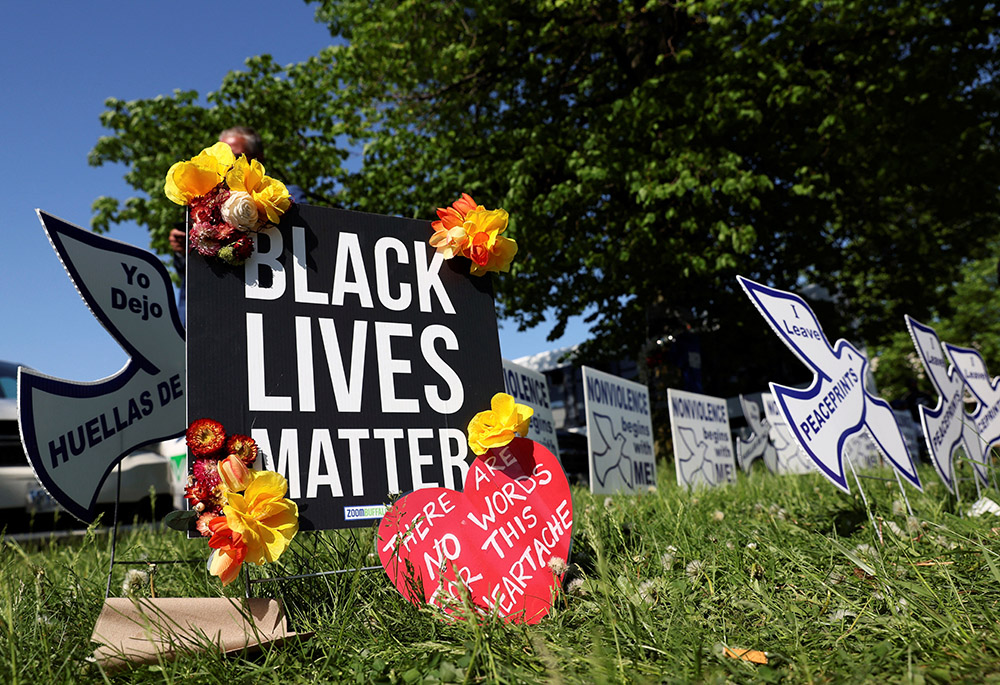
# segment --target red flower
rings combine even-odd
[[[214,454],[222,448],[226,440],[225,430],[220,422],[211,419],[203,418],[192,422],[187,431],[186,436],[187,445],[194,457],[202,457]]]
[[[253,466],[258,456],[258,447],[255,441],[250,437],[238,434],[230,436],[226,445],[226,454],[230,455],[235,454],[241,459],[248,468]]]
[[[216,515],[220,515],[222,511],[221,490],[216,486],[196,480],[193,476],[189,476],[185,491],[184,497],[190,501],[192,508],[196,511]],[[211,463],[217,463],[213,459]]]

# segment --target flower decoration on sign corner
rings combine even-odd
[[[233,266],[242,265],[253,253],[253,241],[249,234],[278,223],[292,201],[286,186],[280,181],[266,175],[263,165],[258,160],[248,160],[245,155],[235,156],[227,143],[218,142],[189,160],[174,163],[167,172],[164,190],[168,199],[177,204],[189,207],[192,224],[189,233],[190,249],[206,257],[216,257]]]
[[[436,209],[439,220],[432,222],[433,233],[428,242],[447,260],[459,256],[468,258],[471,262],[470,274],[482,275],[488,272],[507,272],[518,248],[514,240],[501,235],[508,227],[508,213],[502,209],[488,210],[477,204],[469,194],[463,193],[461,198],[448,207]]]
[[[530,420],[533,414],[533,408],[517,403],[511,395],[504,393],[496,393],[491,400],[491,409],[477,413],[468,424],[468,444],[476,456],[483,456],[489,449],[507,446],[517,434],[524,438],[529,430]]]
[[[219,577],[224,587],[236,579],[244,561],[260,565],[278,560],[298,531],[298,509],[296,503],[284,497],[288,489],[287,480],[277,472],[253,470],[258,454],[257,442],[245,435],[227,435],[221,423],[208,417],[191,422],[186,434],[186,442],[194,460],[184,495],[192,504],[189,512],[174,512],[164,520],[173,527],[188,530],[192,526],[204,537],[209,537],[208,544],[213,551],[209,561],[209,573]]]

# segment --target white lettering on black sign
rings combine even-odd
[[[366,525],[365,519],[346,518],[343,511],[385,504],[388,494],[433,486],[460,488],[467,470],[466,426],[474,414],[489,407],[491,396],[504,388],[490,279],[468,276],[468,261],[445,261],[426,243],[431,230],[427,222],[300,206],[286,214],[280,229],[272,228],[255,236],[256,251],[242,273],[192,255],[189,264],[189,371],[191,419],[206,415],[242,429],[259,443],[266,467],[288,477],[290,496],[300,504],[303,529]]]

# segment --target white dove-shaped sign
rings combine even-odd
[[[942,344],[934,329],[919,322],[906,315],[905,320],[912,339],[926,371],[940,396],[934,408],[919,405],[919,413],[924,436],[934,465],[940,477],[951,492],[955,492],[953,455],[960,446],[964,447],[966,456],[972,463],[977,476],[984,485],[988,482],[983,461],[983,452],[978,433],[965,415],[964,404],[965,382],[955,366],[949,367],[942,349]]]
[[[739,282],[762,315],[790,350],[815,373],[809,388],[797,389],[771,383],[770,387],[795,439],[830,481],[845,492],[849,492],[843,463],[847,438],[865,430],[881,452],[905,478],[917,488],[922,489],[914,464],[889,404],[865,389],[864,382],[867,358],[843,338],[831,347],[814,313],[802,298],[794,294],[765,286],[739,276]]]
[[[752,464],[757,458],[763,458],[765,465],[770,472],[777,473],[778,469],[778,455],[769,435],[770,429],[767,419],[762,414],[760,405],[744,396],[739,395],[740,404],[750,432],[749,437],[737,436],[737,460],[743,472],[749,472]]]
[[[960,416],[963,421],[971,421],[980,438],[981,454],[987,454],[994,445],[1000,442],[1000,378],[990,378],[984,359],[978,351],[945,343],[944,347],[955,369],[962,378],[969,390],[978,402],[976,409],[970,414]]]
[[[97,495],[113,467],[134,448],[182,434],[185,428],[185,332],[174,301],[170,279],[165,267],[153,254],[133,246],[94,234],[40,211],[39,217],[50,241],[88,308],[131,357],[117,374],[91,384],[52,378],[21,366],[18,381],[18,411],[22,442],[36,476],[52,497],[74,516],[88,522],[94,519]]]

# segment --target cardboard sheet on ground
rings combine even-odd
[[[583,365],[582,370],[584,390],[591,491],[595,493],[611,494],[621,492],[632,493],[656,485],[657,480],[648,387]]]
[[[736,481],[736,468],[726,400],[719,398],[670,388],[668,392],[668,407],[674,451],[677,483],[687,489],[706,486],[713,487]]]
[[[926,371],[938,394],[938,398],[934,408],[920,405],[918,410],[929,453],[938,475],[951,492],[955,494],[954,461],[956,452],[961,448],[972,463],[976,475],[984,485],[987,481],[980,438],[973,423],[967,420],[964,407],[965,383],[960,372],[953,366],[949,367],[940,341],[934,329],[906,315],[905,320],[911,337]]]
[[[486,614],[494,612],[511,622],[535,624],[548,614],[563,573],[549,564],[554,558],[565,564],[569,556],[574,511],[568,481],[556,457],[539,443],[517,437],[508,446],[492,449],[472,462],[462,493],[440,488],[424,489],[399,498],[380,523],[377,543],[379,557],[390,580],[410,603],[438,605],[447,613],[462,613],[463,602],[467,600],[475,612]]]
[[[145,250],[94,234],[41,211],[37,212],[50,241],[76,287],[91,312],[129,356],[127,364],[115,375],[95,382],[78,382],[54,378],[21,366],[18,376],[18,415],[24,448],[36,476],[51,496],[70,513],[87,522],[93,521],[100,488],[116,464],[135,448],[182,434],[185,428],[184,329],[176,308],[170,277],[160,260]]]
[[[843,338],[832,347],[814,313],[805,300],[795,294],[762,285],[738,276],[739,282],[758,310],[782,341],[815,374],[812,383],[804,390],[771,383],[770,387],[781,412],[800,447],[810,456],[826,477],[840,489],[849,492],[844,465],[849,439],[863,430],[900,474],[919,489],[921,484],[913,461],[888,403],[870,392],[865,386],[867,358]]]
[[[981,354],[976,350],[945,343],[944,348],[955,368],[976,400],[978,405],[972,412],[963,418],[967,421],[971,421],[979,435],[982,454],[987,454],[995,445],[1000,444],[1000,377],[991,378]]]
[[[299,504],[301,530],[367,526],[384,515],[389,494],[432,487],[460,488],[468,469],[466,427],[475,413],[490,405],[490,398],[504,388],[491,278],[470,276],[468,259],[443,260],[427,242],[432,231],[428,222],[295,204],[283,217],[279,226],[255,234],[255,255],[242,267],[232,267],[192,254],[188,260],[189,418],[209,417],[222,422],[230,432],[250,435],[259,446],[265,468],[279,472],[289,480],[289,497]]]
[[[312,634],[297,634],[288,630],[286,617],[280,601],[264,598],[237,599],[227,598],[110,598],[105,602],[92,634],[92,641],[99,643],[94,655],[98,663],[107,670],[115,671],[129,664],[151,664],[163,660],[171,660],[186,652],[199,652],[211,648],[227,653],[256,648],[294,638],[305,638]]]
[[[517,403],[531,407],[534,412],[531,419],[527,438],[542,444],[561,461],[553,414],[550,401],[551,396],[547,377],[543,374],[503,358],[505,391],[513,397]]]

